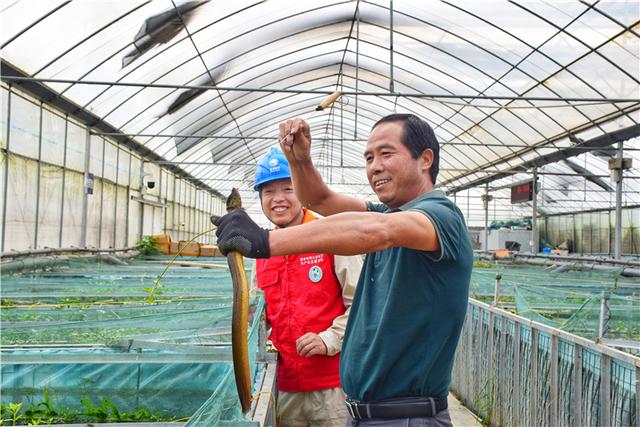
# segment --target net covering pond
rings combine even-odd
[[[160,282],[159,292],[154,292],[152,302],[148,302],[154,280],[164,269],[168,257],[129,260],[129,265],[113,265],[91,259],[66,261],[49,271],[2,276],[1,343],[1,375],[3,417],[10,425],[12,416],[18,416],[18,424],[26,424],[30,419],[48,423],[181,420],[186,421],[196,414],[190,425],[216,425],[220,420],[244,420],[237,399],[231,354],[232,282],[225,260],[205,261],[223,266],[215,269],[171,266]],[[258,369],[255,356],[258,345],[259,318],[265,306],[262,297],[253,297],[250,303],[249,348],[251,369],[255,379]]]

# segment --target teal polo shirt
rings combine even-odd
[[[435,397],[447,395],[456,348],[466,313],[470,278],[473,260],[472,247],[462,213],[440,190],[435,190],[418,197],[397,210],[402,211],[416,211],[425,214],[435,226],[441,249],[439,254],[398,247],[391,248],[368,254],[359,279],[345,334],[341,357],[340,373],[343,389],[350,398],[362,401],[374,401],[391,398],[408,397]],[[393,215],[386,205],[369,203],[369,210]]]

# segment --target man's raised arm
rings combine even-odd
[[[311,159],[311,138],[309,125],[303,119],[293,119],[279,124],[280,147],[289,161],[293,184],[297,196],[304,206],[322,215],[326,216],[342,212],[353,211],[367,211],[366,203],[360,199],[335,192],[326,185]]]

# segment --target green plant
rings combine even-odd
[[[141,254],[146,255],[154,255],[158,253],[157,244],[155,240],[152,236],[145,236],[136,242],[136,246],[138,250]]]
[[[494,377],[492,377],[487,379],[479,393],[475,398],[473,404],[474,411],[480,418],[483,426],[491,426],[493,423],[493,411],[495,396],[495,390]]]
[[[88,396],[83,396],[80,400],[80,408],[76,409],[66,408],[55,408],[49,397],[49,391],[45,389],[43,401],[30,403],[26,410],[22,411],[23,403],[0,403],[0,426],[59,424],[103,422],[107,423],[120,422],[149,422],[176,421],[175,417],[162,416],[153,414],[150,410],[144,407],[139,407],[133,412],[120,412],[114,403],[107,398],[103,398],[97,407]]]
[[[150,304],[155,302],[155,296],[162,294],[161,288],[162,286],[160,282],[162,278],[169,268],[186,247],[197,238],[203,235],[213,231],[217,228],[216,227],[205,231],[196,235],[182,246],[171,260],[166,266],[163,270],[153,281],[154,284],[153,287],[144,287],[143,290],[149,294],[146,299],[146,302]]]
[[[473,264],[473,268],[493,268],[496,266],[490,262],[482,260],[475,260]]]
[[[95,407],[92,402],[89,398],[85,396],[80,400],[85,410],[83,414],[88,417],[99,420],[100,422],[104,422],[108,420],[115,420],[120,421],[121,417],[119,412],[115,404],[108,399],[104,397],[99,406]]]
[[[10,402],[7,407],[3,402],[0,406],[0,426],[9,425],[16,426],[19,420],[23,419],[24,415],[20,414],[23,404],[21,403],[16,403]],[[4,424],[8,422],[12,424]]]

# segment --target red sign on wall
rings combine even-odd
[[[528,182],[511,187],[511,202],[512,204],[525,202],[533,200],[533,180]]]

